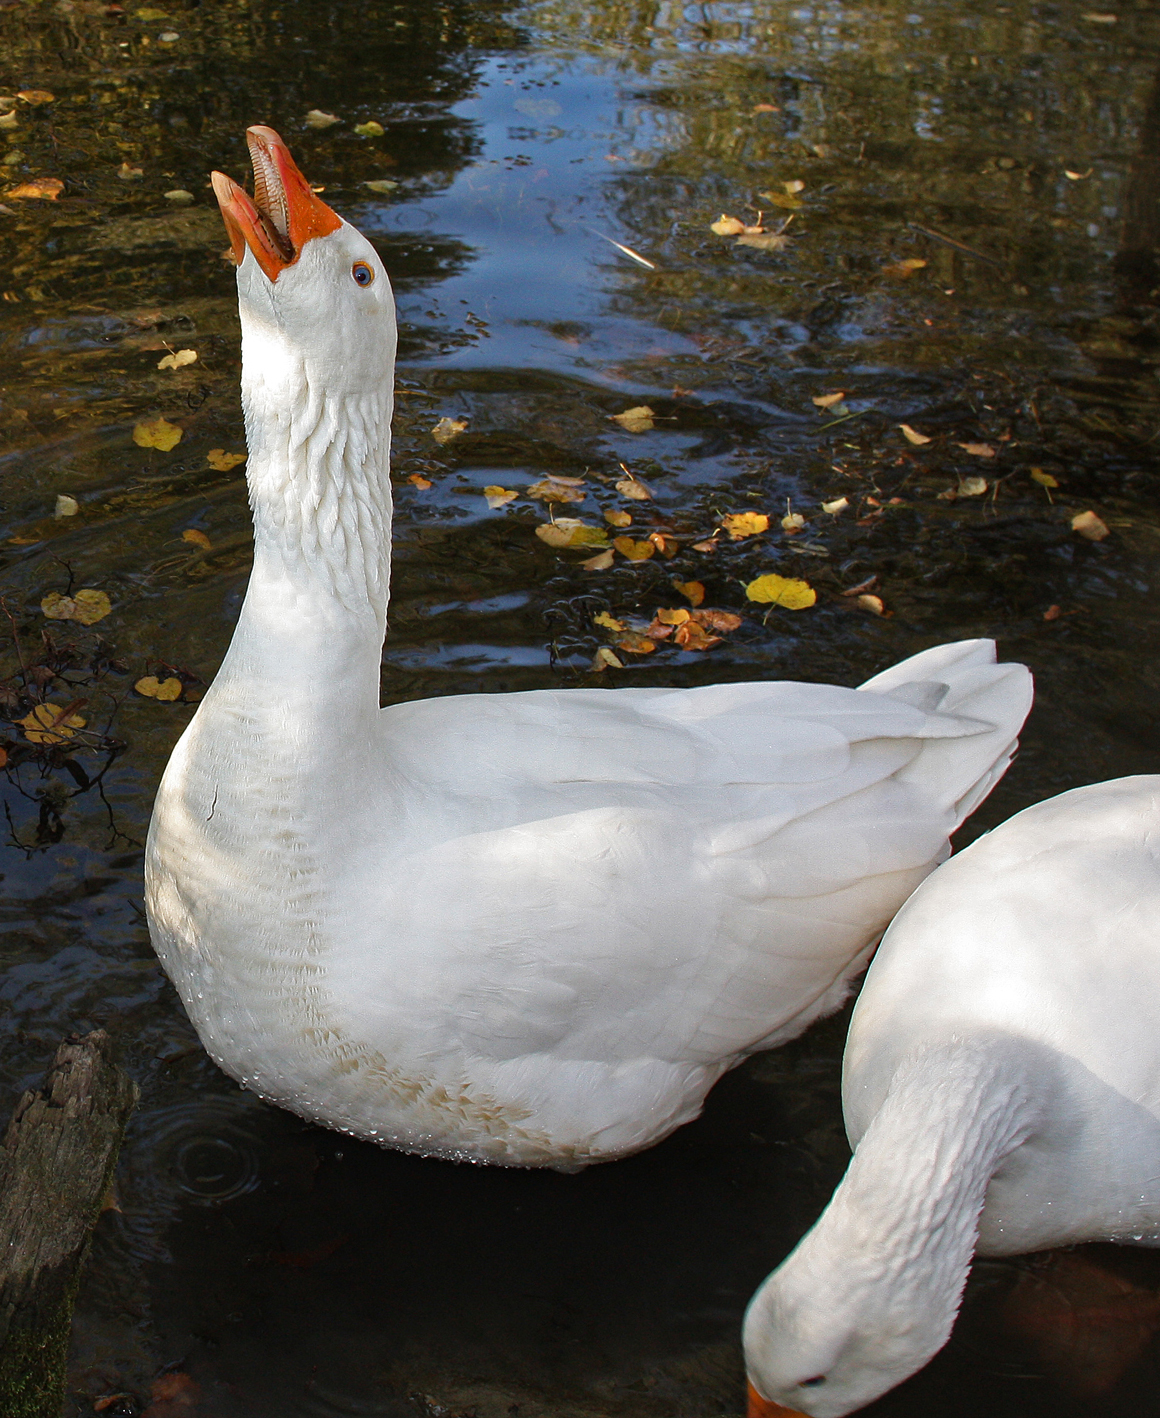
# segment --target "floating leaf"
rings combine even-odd
[[[550,546],[560,548],[565,547],[606,546],[606,534],[603,528],[595,527],[576,519],[560,518],[555,521],[537,526],[534,531],[538,537]]]
[[[1077,181],[1084,180],[1092,175],[1093,168],[1083,172],[1074,171],[1065,169],[1064,173],[1067,178],[1073,181]]]
[[[169,15],[166,11],[158,8],[143,7],[134,10],[134,17],[140,21],[147,23],[168,19]]]
[[[728,633],[738,628],[742,623],[742,617],[734,613],[712,609],[700,609],[694,611],[691,618],[697,623],[705,627],[724,633]]]
[[[1045,488],[1058,488],[1059,484],[1056,478],[1039,467],[1032,467],[1030,470],[1030,478]]]
[[[441,446],[446,444],[464,432],[468,426],[467,420],[458,420],[447,417],[442,417],[431,431],[432,435]]]
[[[764,202],[781,209],[796,210],[801,208],[803,204],[799,198],[790,194],[771,191],[762,191],[759,195]]]
[[[716,234],[724,236],[737,235],[744,232],[746,224],[741,220],[724,213],[710,225],[710,230]]]
[[[613,549],[607,549],[581,563],[582,568],[588,571],[600,571],[608,569],[613,565],[614,555]]]
[[[312,109],[305,115],[304,122],[308,128],[322,130],[341,122],[338,116],[318,109]]]
[[[702,651],[707,650],[720,643],[721,637],[708,633],[700,623],[691,620],[677,627],[673,637],[674,642],[684,649],[695,651]]]
[[[218,471],[228,471],[246,461],[247,455],[243,453],[228,453],[222,449],[212,449],[206,455],[206,460],[210,467]]]
[[[487,501],[489,508],[495,510],[518,498],[518,492],[506,489],[499,485],[489,485],[484,488],[483,493]]]
[[[68,495],[61,494],[56,497],[54,509],[54,518],[59,519],[75,516],[79,513],[79,503],[76,499]]]
[[[16,722],[24,729],[26,740],[36,744],[61,744],[74,735],[76,729],[85,727],[86,720],[79,715],[68,712],[72,706],[45,703],[35,707],[28,715]]]
[[[1084,13],[1081,18],[1090,23],[1106,25],[1114,24],[1118,22],[1118,16],[1113,13]]]
[[[17,97],[32,106],[44,105],[55,101],[55,96],[51,91],[36,89],[17,91]]]
[[[603,611],[594,616],[594,624],[598,625],[615,632],[623,632],[626,628],[625,624],[614,617],[607,611]]]
[[[988,488],[988,483],[986,479],[981,477],[968,477],[960,480],[957,491],[959,496],[966,497],[978,496],[984,494]]]
[[[633,520],[632,515],[624,510],[606,510],[603,515],[606,521],[612,526],[622,528],[630,526]]]
[[[758,103],[750,110],[753,114],[765,112],[780,112],[780,106],[769,103]]]
[[[177,701],[181,696],[183,688],[182,681],[176,677],[171,677],[161,680],[154,676],[147,676],[140,679],[135,683],[134,688],[138,693],[146,697],[168,702]]]
[[[160,33],[158,37],[159,42],[167,44],[175,43],[181,36],[178,32],[172,30],[168,30]]]
[[[836,499],[821,503],[822,510],[827,513],[836,516],[846,509],[850,505],[847,497],[843,496]]]
[[[169,422],[162,417],[140,423],[133,429],[133,441],[139,446],[145,448],[156,448],[162,451],[171,451],[183,437],[183,429]]]
[[[815,396],[812,397],[812,403],[819,408],[825,410],[832,408],[836,405],[841,403],[846,397],[845,391],[837,391],[839,392]]]
[[[718,544],[716,538],[704,540],[692,544],[692,549],[705,554],[712,554],[717,550]]]
[[[208,536],[201,530],[194,528],[186,528],[182,534],[182,540],[187,543],[198,546],[205,550],[212,550],[212,544]]]
[[[621,649],[633,654],[648,654],[655,651],[656,645],[654,641],[639,633],[630,631],[617,641],[617,648]]]
[[[619,414],[611,415],[612,419],[628,432],[633,433],[643,433],[653,429],[655,415],[651,407],[644,405],[631,408]]]
[[[706,593],[706,589],[702,582],[697,581],[683,582],[674,580],[673,584],[678,593],[687,598],[695,608],[703,603]]]
[[[194,349],[182,349],[167,355],[158,362],[157,369],[177,369],[191,364],[197,361],[198,355]]]
[[[371,191],[377,194],[384,195],[389,193],[399,187],[400,183],[396,180],[388,179],[365,180],[362,185]]]
[[[856,596],[856,605],[880,617],[888,615],[884,603],[879,596],[867,593]]]
[[[1074,515],[1071,522],[1072,529],[1088,540],[1101,541],[1110,534],[1110,530],[1104,521],[1093,511],[1090,510]]]
[[[173,189],[163,194],[165,199],[176,204],[181,205],[192,203],[195,199],[193,194],[187,190],[183,189]]]
[[[592,663],[592,669],[600,673],[610,667],[620,669],[624,669],[624,664],[609,646],[601,646],[597,650]]]
[[[683,608],[674,608],[672,609],[658,609],[655,614],[655,619],[663,625],[676,626],[683,624],[692,618],[689,611]]]
[[[882,267],[882,273],[887,275],[904,279],[909,277],[927,265],[926,260],[919,258],[906,258],[898,262]]]
[[[910,425],[904,423],[899,425],[900,429],[909,443],[916,446],[920,446],[928,444],[932,441],[931,437],[925,435],[917,431]]]
[[[790,240],[788,236],[778,233],[749,233],[738,236],[736,245],[750,247],[762,250],[782,250],[789,246]]]
[[[996,450],[990,444],[970,442],[956,444],[970,455],[982,458],[992,458],[996,456]]]
[[[549,476],[527,488],[526,496],[550,503],[569,503],[584,501],[588,494],[582,479]]]
[[[654,543],[658,551],[667,558],[672,557],[679,548],[679,543],[675,538],[668,534],[660,532],[649,533],[649,540]]]
[[[786,535],[797,535],[806,525],[806,519],[802,514],[788,513],[781,520],[781,525]]]
[[[12,130],[17,128],[19,124],[17,114],[13,111],[0,113],[0,130]]]
[[[769,573],[755,579],[745,587],[747,598],[756,602],[777,605],[790,610],[797,610],[807,608],[815,604],[817,598],[814,589],[804,580],[783,577],[775,573]]]
[[[653,495],[651,488],[645,483],[634,475],[629,474],[624,478],[616,482],[615,488],[621,495],[632,500],[642,501],[651,499]]]
[[[657,549],[655,544],[650,540],[637,541],[629,537],[619,537],[613,540],[613,547],[630,561],[639,561],[651,558],[655,553]]]
[[[419,490],[424,490],[428,489],[433,485],[431,480],[416,472],[409,475],[407,481]]]
[[[357,135],[365,137],[378,137],[383,135],[385,131],[384,127],[378,122],[370,119],[369,121],[355,125],[353,130]]]
[[[65,596],[55,592],[48,593],[41,601],[41,611],[48,618],[74,621],[87,626],[98,622],[110,614],[112,608],[108,596],[102,591],[91,589],[81,589],[71,596]]]
[[[8,192],[6,196],[10,198],[57,200],[64,188],[64,184],[61,180],[54,178],[39,178],[19,185]]]
[[[750,536],[765,532],[769,526],[769,518],[767,514],[751,512],[729,514],[722,518],[722,525],[729,534],[732,540],[740,540]]]
[[[806,183],[800,179],[795,179],[782,182],[783,188],[787,194],[797,194],[804,190]]]
[[[127,162],[123,161],[118,170],[118,178],[127,181],[133,181],[141,179],[144,174],[142,168],[132,166]]]
[[[1057,604],[1052,604],[1043,612],[1043,620],[1049,622],[1058,619],[1062,613],[1061,607]]]

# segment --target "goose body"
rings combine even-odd
[[[864,1405],[917,1370],[943,1346],[952,1328],[973,1253],[996,1256],[1095,1240],[1160,1245],[1160,775],[1082,787],[1025,810],[939,868],[901,909],[882,941],[854,1011],[844,1063],[843,1102],[854,1159],[821,1219],[756,1293],[745,1319],[752,1418],[799,1412],[818,1418],[837,1418]]]
[[[147,852],[147,901],[153,942],[208,1050],[224,1069],[266,1098],[328,1125],[408,1151],[491,1162],[573,1168],[640,1149],[696,1115],[713,1081],[751,1051],[788,1039],[837,1005],[895,909],[948,851],[947,837],[1004,773],[1030,703],[1030,677],[1020,665],[998,665],[989,640],[932,648],[856,689],[788,682],[729,684],[690,689],[573,690],[455,697],[379,708],[379,669],[386,617],[391,512],[388,467],[395,320],[387,276],[371,245],[313,196],[274,133],[252,129],[258,207],[219,173],[214,179],[238,257],[249,480],[255,525],[254,571],[223,666],[172,756],[158,793]]]

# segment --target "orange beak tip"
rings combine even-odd
[[[747,1387],[748,1395],[747,1418],[807,1418],[798,1411],[794,1410],[761,1396],[750,1381]]]

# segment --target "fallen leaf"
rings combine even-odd
[[[661,554],[667,558],[672,557],[680,547],[678,541],[670,535],[659,532],[649,533],[649,539]]]
[[[1058,604],[1052,604],[1043,612],[1043,620],[1049,622],[1058,619],[1062,613],[1061,608]]]
[[[673,637],[674,641],[684,649],[696,651],[708,650],[720,642],[721,637],[707,633],[703,626],[696,621],[691,620],[677,627]]]
[[[952,486],[947,488],[943,491],[937,494],[937,500],[953,501],[957,499],[958,493],[957,487]]]
[[[28,90],[18,91],[16,97],[33,106],[37,106],[54,102],[56,96],[51,92],[46,90],[30,89]]]
[[[383,135],[385,131],[384,127],[378,122],[370,119],[369,121],[355,125],[353,130],[357,135],[367,137],[378,137]]]
[[[728,633],[738,628],[742,623],[742,617],[734,613],[712,609],[702,609],[693,611],[691,619],[701,626],[724,633]]]
[[[418,473],[413,473],[408,476],[407,481],[420,490],[424,490],[428,489],[433,485],[431,480]]]
[[[782,182],[782,186],[786,193],[792,195],[799,193],[804,190],[806,183],[802,180],[797,179]]]
[[[846,398],[845,391],[839,391],[834,393],[815,396],[812,397],[812,403],[819,408],[824,410],[829,409],[842,402]]]
[[[441,418],[431,432],[437,443],[444,445],[464,432],[468,426],[467,420],[457,420],[446,416]]]
[[[303,120],[307,127],[314,129],[325,129],[341,121],[338,116],[318,109],[309,110]]]
[[[718,543],[715,537],[710,539],[704,540],[692,544],[692,549],[705,554],[713,554],[717,549]]]
[[[960,497],[972,497],[984,494],[988,488],[988,483],[986,479],[981,477],[968,477],[959,481],[957,492]]]
[[[615,632],[623,632],[626,628],[625,624],[614,617],[607,611],[602,611],[593,617],[594,624],[604,627]]]
[[[815,590],[804,580],[783,577],[775,573],[769,573],[755,579],[745,587],[747,598],[756,602],[777,605],[790,610],[799,610],[814,605],[817,599]]]
[[[221,449],[212,449],[206,455],[206,460],[210,467],[218,471],[228,471],[246,461],[247,455],[243,453],[228,453]]]
[[[1088,540],[1101,541],[1109,535],[1109,529],[1105,522],[1093,511],[1089,510],[1072,516],[1071,525],[1072,529]]]
[[[560,548],[565,547],[606,546],[606,534],[603,528],[595,527],[576,519],[560,518],[555,521],[537,526],[534,531],[538,537],[550,546]]]
[[[54,509],[54,518],[59,519],[75,516],[79,513],[79,503],[76,499],[68,495],[61,494],[56,497]]]
[[[377,194],[384,195],[389,193],[400,186],[398,181],[390,179],[365,180],[362,185],[371,191]]]
[[[133,167],[127,162],[122,162],[118,171],[118,175],[119,179],[127,181],[137,180],[143,177],[143,169],[139,167]]]
[[[837,515],[846,509],[850,505],[847,497],[843,496],[836,499],[821,503],[822,510],[827,513],[833,515]]]
[[[663,625],[676,626],[683,624],[691,619],[691,615],[689,611],[683,608],[674,608],[672,609],[658,609],[655,614],[655,620]]]
[[[744,232],[746,223],[723,212],[720,218],[710,224],[710,230],[716,234],[724,236],[737,235]]]
[[[212,543],[206,534],[201,530],[194,528],[186,528],[182,534],[182,540],[186,542],[200,547],[206,550],[212,549]]]
[[[1056,478],[1039,467],[1033,467],[1029,470],[1031,479],[1045,488],[1058,488],[1059,484]]]
[[[174,189],[163,193],[165,199],[179,205],[189,204],[195,200],[193,194],[187,190],[183,189]]]
[[[607,549],[581,563],[582,568],[588,571],[599,571],[608,569],[613,565],[614,555],[613,549]]]
[[[0,130],[12,130],[17,128],[19,123],[17,115],[13,110],[5,113],[0,113]]]
[[[93,1403],[94,1412],[101,1413],[117,1405],[123,1405],[123,1412],[130,1412],[135,1411],[136,1405],[133,1395],[123,1392],[109,1394],[96,1399]]]
[[[779,233],[763,233],[761,234],[744,234],[737,237],[736,245],[750,247],[762,250],[783,250],[790,244],[790,237]]]
[[[996,456],[996,451],[991,444],[970,442],[968,443],[960,443],[956,445],[972,456],[984,458],[992,458]]]
[[[160,43],[170,44],[175,43],[180,37],[180,33],[172,30],[167,30],[159,34],[158,38]]]
[[[629,474],[625,478],[618,480],[615,486],[617,492],[631,500],[642,501],[651,499],[653,495],[651,488],[633,474]]]
[[[767,103],[759,103],[754,105],[751,111],[753,114],[764,112],[779,112],[781,111],[778,105]]]
[[[194,1418],[201,1388],[189,1375],[182,1373],[171,1373],[160,1377],[152,1383],[150,1404],[140,1418]]]
[[[905,279],[910,277],[916,271],[923,268],[927,265],[926,260],[919,258],[906,258],[898,262],[890,264],[881,268],[883,274]]]
[[[678,593],[687,598],[695,608],[703,603],[706,593],[706,587],[699,581],[682,582],[674,580],[673,584]]]
[[[879,596],[871,594],[862,594],[856,597],[856,604],[862,608],[878,616],[883,616],[887,614],[884,603]]]
[[[78,714],[68,712],[72,706],[55,704],[50,702],[36,706],[26,717],[16,721],[25,731],[25,738],[34,744],[61,744],[74,735],[76,729],[85,727],[86,720]]]
[[[179,678],[172,676],[160,681],[156,676],[147,676],[140,679],[135,683],[134,688],[142,696],[168,702],[177,701],[181,696],[183,687],[182,682]]]
[[[788,513],[781,520],[781,525],[786,535],[797,535],[806,525],[806,519],[802,514]]]
[[[763,191],[759,194],[763,201],[781,209],[797,210],[801,208],[803,204],[799,198],[786,193],[781,193],[773,191]]]
[[[900,429],[909,443],[916,446],[921,446],[929,443],[932,441],[931,437],[922,434],[909,425],[904,423],[899,425]]]
[[[177,369],[195,363],[199,355],[192,349],[182,349],[167,355],[158,362],[157,369]]]
[[[654,652],[656,648],[655,642],[646,636],[630,631],[617,641],[617,648],[633,654],[648,654]]]
[[[629,560],[634,561],[640,561],[651,558],[655,553],[657,549],[653,541],[636,541],[629,537],[619,537],[613,540],[613,547]]]
[[[644,405],[631,408],[610,417],[629,433],[644,433],[653,429],[655,415],[651,407]]]
[[[610,667],[624,669],[624,664],[610,647],[601,646],[596,651],[591,668],[597,672],[601,672]]]
[[[1118,22],[1118,16],[1113,13],[1086,13],[1081,16],[1085,21],[1098,24],[1114,24]]]
[[[744,512],[743,513],[729,514],[722,518],[722,526],[729,534],[732,540],[741,540],[747,537],[765,532],[769,526],[769,518],[766,513]]]
[[[183,435],[183,429],[160,417],[140,423],[133,429],[133,441],[139,446],[145,448],[156,448],[162,451],[170,451],[179,443]]]
[[[1089,169],[1085,172],[1074,171],[1065,169],[1064,172],[1066,177],[1073,181],[1077,181],[1084,180],[1092,175],[1093,169]]]
[[[490,509],[495,510],[518,498],[518,492],[506,489],[499,485],[488,485],[482,490]]]
[[[582,479],[560,478],[550,476],[526,488],[526,493],[528,497],[551,503],[568,503],[584,501],[588,494]]]
[[[54,178],[41,178],[24,183],[9,191],[5,196],[13,198],[56,200],[64,189],[64,184],[61,180]]]
[[[50,592],[41,601],[41,612],[48,618],[73,621],[86,626],[95,624],[110,614],[112,608],[108,596],[103,591],[92,589],[81,589],[71,596],[65,596],[57,592]]]
[[[603,515],[606,521],[612,526],[622,528],[630,526],[633,520],[631,513],[620,510],[611,509],[605,511]]]

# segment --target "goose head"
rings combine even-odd
[[[299,170],[282,138],[271,127],[251,126],[246,134],[254,175],[254,197],[221,171],[212,173],[212,184],[225,222],[235,260],[243,336],[244,377],[258,373],[269,379],[284,362],[302,368],[311,386],[330,388],[343,397],[372,398],[391,391],[396,337],[394,301],[387,273],[370,242],[322,201]]]

